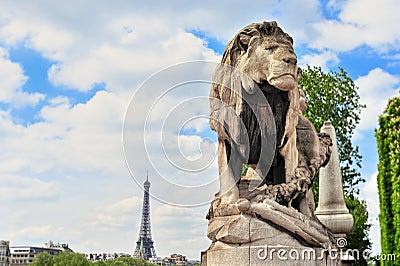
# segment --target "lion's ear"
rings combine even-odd
[[[247,51],[249,55],[250,56],[255,49],[260,45],[261,45],[262,39],[261,37],[257,36],[253,36],[250,40],[248,46],[248,51]]]
[[[245,53],[252,47],[254,47],[260,44],[262,40],[262,39],[259,35],[253,34],[250,35],[246,33],[241,33],[243,34],[239,34],[241,50],[242,49],[244,54]]]
[[[262,39],[260,36],[253,36],[250,40],[248,46],[251,47],[259,45],[261,43]]]
[[[249,35],[248,34],[243,32],[238,35],[238,44],[243,52],[244,54],[247,51],[250,41],[252,37],[253,36]]]
[[[246,52],[248,48],[249,42],[251,38],[252,37],[247,34],[242,32],[243,33],[239,33],[230,45],[231,46],[229,50],[230,56],[229,55],[230,61],[229,65],[234,65],[237,63],[237,59]]]
[[[261,36],[259,30],[256,29],[252,23],[251,27],[247,27],[238,33],[228,44],[226,48],[222,59],[222,63],[228,64],[232,66],[235,66],[239,57],[244,54],[248,51],[252,44],[252,40],[255,38],[260,39]]]

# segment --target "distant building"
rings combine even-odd
[[[46,252],[52,255],[56,255],[63,251],[68,251],[73,252],[68,246],[68,244],[59,244],[61,243],[54,244],[51,240],[49,243],[45,243],[44,247],[21,246],[10,247],[10,251],[11,255],[10,260],[10,266],[28,266],[30,262],[32,262],[36,257],[38,253],[42,252]]]
[[[150,262],[154,264],[165,266],[178,265],[184,265],[188,266],[193,265],[187,261],[186,256],[185,256],[178,254],[171,254],[170,257],[166,257],[162,259],[160,258],[162,257],[153,257],[149,259],[149,263]]]
[[[165,258],[165,262],[166,264],[161,264],[164,265],[182,265],[189,266],[200,265],[200,261],[196,260],[192,260],[188,261],[186,257],[186,256],[179,254],[171,254],[169,258]],[[170,264],[167,264],[168,262]]]
[[[151,263],[159,265],[164,265],[163,263],[163,259],[160,257],[152,257],[147,260]]]
[[[107,261],[116,259],[122,257],[131,257],[131,255],[123,253],[90,253],[85,255],[87,259],[88,260],[93,262],[102,261]]]
[[[186,257],[186,256],[178,254],[171,254],[170,257],[170,261],[172,264],[179,265],[187,265],[188,263]]]
[[[73,250],[68,247],[70,246],[66,243],[54,243],[50,240],[49,242],[44,244],[44,247],[50,249],[57,249],[63,251],[68,251],[73,252]]]
[[[8,241],[0,240],[0,266],[9,266],[10,264],[10,255],[11,257],[9,245],[11,243]]]

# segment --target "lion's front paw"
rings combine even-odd
[[[240,198],[236,203],[236,205],[241,212],[244,213],[250,210],[251,206],[250,201],[244,198]]]

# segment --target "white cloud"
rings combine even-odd
[[[277,4],[274,5],[274,15],[273,19],[278,21],[283,30],[289,33],[294,39],[294,44],[297,45],[298,44],[309,43],[310,40],[314,40],[316,33],[313,28],[312,25],[322,19],[321,5],[319,1],[315,0],[308,1],[296,0],[285,0],[283,1],[277,1]]]
[[[316,38],[311,44],[311,46],[319,49],[328,48],[338,51],[346,51],[351,50],[361,45],[367,45],[383,53],[388,51],[388,49],[400,49],[400,34],[397,26],[400,22],[400,18],[397,14],[395,7],[397,3],[395,0],[374,1],[350,0],[352,1],[340,2],[332,1],[328,3],[328,7],[332,7],[336,9],[340,9],[339,16],[339,20],[328,20],[316,22],[314,26],[317,33]]]
[[[2,145],[2,157],[17,158],[26,162],[32,174],[41,173],[57,168],[69,169],[73,165],[75,170],[96,168],[105,169],[115,167],[115,161],[121,158],[114,155],[121,150],[113,143],[120,143],[120,128],[123,115],[124,101],[111,94],[104,92],[99,92],[85,105],[78,105],[71,107],[67,104],[61,104],[54,106],[45,106],[40,114],[43,121],[25,127],[19,126],[5,120],[2,129],[5,134],[1,141]],[[107,110],[104,105],[111,107]]]
[[[158,45],[152,44],[146,45],[145,43],[141,44],[137,47],[128,45],[108,44],[98,44],[90,49],[91,52],[84,55],[74,53],[66,60],[62,63],[56,64],[51,67],[48,72],[49,78],[55,85],[66,85],[83,91],[91,89],[95,83],[105,82],[109,90],[131,89],[146,78],[145,74],[149,75],[154,72],[160,69],[176,63],[196,59],[215,60],[219,58],[210,50],[204,47],[202,41],[191,34],[179,30],[175,32],[171,32],[172,37],[166,39],[154,40],[157,36],[151,36],[150,41],[154,42]],[[153,34],[157,35],[157,31]]]
[[[22,8],[19,7],[19,3],[7,3],[3,2],[0,14],[0,22],[2,26],[0,29],[0,38],[7,46],[13,46],[22,41],[28,47],[38,51],[48,58],[55,60],[59,60],[65,57],[65,53],[66,49],[78,41],[74,38],[73,30],[69,31],[58,22],[66,22],[62,20],[56,20],[48,21],[50,15],[45,15],[47,11],[53,10],[53,12],[62,8],[65,20],[69,20],[68,9],[66,5],[61,7],[61,3],[49,5],[43,2],[32,5],[28,3]],[[50,16],[55,15],[61,15],[52,13]]]
[[[79,1],[54,4],[42,3],[42,8],[38,8],[38,4],[27,3],[21,11],[17,3],[5,3],[3,11],[3,26],[0,32],[0,39],[9,45],[15,45],[21,42],[28,47],[37,51],[46,57],[57,61],[49,70],[49,78],[55,85],[64,85],[84,91],[91,89],[94,84],[103,82],[107,84],[107,88],[112,90],[123,89],[132,89],[149,74],[168,65],[192,59],[217,59],[216,55],[210,50],[204,47],[201,40],[183,31],[192,28],[200,28],[217,36],[221,33],[226,34],[227,30],[225,22],[233,15],[224,13],[225,4],[217,5],[213,11],[190,5],[179,5],[180,9],[172,8],[172,4],[157,3],[158,8],[163,7],[162,11],[156,9],[146,12],[147,5],[128,5],[122,2],[109,4],[96,2],[90,7],[90,11],[81,5]],[[244,10],[241,6],[233,10],[239,14]],[[233,34],[238,29],[231,26],[229,31]],[[89,20],[82,21],[82,18],[90,16]],[[209,15],[209,20],[203,17]],[[86,12],[91,14],[82,14]]]
[[[51,211],[52,218],[45,220],[41,218],[34,219],[35,226],[41,227],[49,223],[56,227],[69,228],[55,235],[43,230],[43,236],[35,239],[37,245],[58,236],[62,241],[67,240],[73,248],[81,252],[106,251],[120,251],[131,252],[126,248],[133,243],[127,240],[99,245],[86,239],[97,239],[97,243],[105,239],[117,239],[126,238],[126,233],[136,240],[140,214],[139,206],[143,192],[136,187],[132,189],[132,181],[126,168],[122,155],[121,131],[124,114],[131,92],[120,92],[98,91],[88,102],[72,106],[66,97],[56,97],[50,100],[49,104],[44,106],[38,114],[40,121],[25,127],[12,123],[9,113],[2,111],[0,132],[3,136],[0,140],[4,168],[0,168],[0,173],[26,175],[26,182],[37,184],[26,187],[22,192],[16,193],[7,181],[4,187],[5,195],[14,194],[18,197],[23,193],[18,204],[25,204],[24,208],[35,210],[39,208],[33,201],[39,192],[43,199],[48,199],[50,206],[39,212],[45,217]],[[166,140],[167,144],[173,144],[172,155],[183,150],[187,158],[197,159],[200,146],[202,152],[214,152],[214,144],[204,143],[200,145],[202,139],[197,136],[184,136],[177,138],[176,133],[181,125],[176,121],[186,121],[185,117],[197,115],[199,111],[208,113],[208,102],[204,100],[195,101],[185,107],[183,112],[174,112],[172,123],[165,126]],[[187,192],[171,191],[159,183],[155,173],[151,173],[154,194],[165,200],[166,194],[172,194],[174,202],[180,202],[181,198],[191,199],[195,204],[207,196],[211,197],[218,189],[214,187],[202,191],[198,195]],[[200,88],[196,87],[192,90],[185,87],[181,88],[180,98],[172,97],[168,100],[161,102],[159,108],[165,111],[155,113],[154,121],[160,123],[171,108],[186,98],[208,92],[208,86]],[[143,138],[142,128],[135,124],[134,129],[140,138],[133,139],[132,148],[134,156],[133,160],[139,163],[139,168],[135,168],[135,172],[142,175],[149,166],[147,162],[141,163],[147,154],[136,148]],[[182,173],[176,176],[179,182],[203,183],[210,179],[215,179],[217,170],[214,162],[208,174],[200,174],[190,180]],[[161,173],[167,173],[173,177],[176,170],[169,164],[160,164],[165,158],[161,154],[152,158]],[[15,227],[26,227],[24,221],[32,214],[28,212],[12,219]],[[158,125],[148,131],[148,137],[154,136],[155,140],[159,140],[160,136]],[[196,244],[191,247],[185,246],[187,253],[197,258]],[[204,129],[204,121],[188,125],[198,131]],[[153,103],[153,98],[148,97],[140,103],[148,107]],[[176,228],[180,221],[174,221],[169,230],[171,236]],[[23,241],[25,236],[15,233],[13,241]],[[134,112],[134,118],[145,118],[145,112]],[[115,201],[124,195],[128,197],[134,195],[133,200]],[[198,231],[197,220],[193,220],[188,226]],[[161,248],[162,255],[173,251]],[[166,241],[173,241],[164,238],[159,240],[160,245]],[[198,242],[208,244],[208,239],[204,238]],[[69,218],[64,220],[55,219],[56,216]],[[183,78],[189,78],[187,73],[181,73]],[[158,91],[153,91],[155,98],[159,96]],[[4,214],[13,210],[1,209]],[[176,144],[180,140],[181,150]],[[39,177],[51,182],[40,181]],[[206,224],[203,214],[201,220]],[[175,242],[176,247],[182,247]],[[12,231],[16,229],[7,228]]]
[[[394,45],[399,49],[400,34],[397,26],[400,22],[400,19],[394,7],[396,6],[397,2],[396,0],[386,0],[382,1],[380,0],[368,1],[368,4],[361,0],[352,0],[345,3],[343,9],[339,16],[343,22],[354,25],[361,30],[362,33],[361,38],[369,45],[379,50],[381,45]]]
[[[317,32],[316,37],[314,41],[310,43],[310,46],[315,48],[322,49],[326,49],[326,48],[342,52],[342,51],[346,51],[351,50],[362,44],[365,41],[362,37],[362,31],[358,28],[353,25],[332,20],[316,22],[313,26]]]
[[[143,199],[137,196],[134,196],[129,198],[121,200],[111,205],[103,206],[97,208],[97,213],[95,217],[95,221],[91,224],[97,227],[110,228],[127,228],[135,225],[134,216],[135,213],[139,213],[141,211],[140,207]]]
[[[304,55],[301,59],[300,57],[299,64],[302,68],[303,67],[308,64],[308,65],[313,66],[319,66],[321,67],[323,71],[328,71],[330,66],[335,65],[335,66],[339,63],[339,59],[336,53],[335,53],[331,51],[324,51],[324,52],[316,54],[310,54]]]
[[[377,127],[378,116],[382,113],[386,105],[389,98],[394,96],[399,95],[399,88],[400,78],[382,70],[381,68],[376,68],[372,70],[365,76],[360,77],[355,80],[355,84],[359,87],[360,102],[363,104],[366,104],[366,108],[363,109],[361,113],[361,119],[360,123],[357,128],[359,130],[368,130],[373,129]]]
[[[0,101],[9,101],[13,96],[15,91],[21,87],[26,81],[28,77],[25,76],[22,69],[20,65],[15,63],[11,62],[8,57],[9,57],[8,52],[3,48],[1,48],[0,51],[0,91]]]
[[[0,177],[0,181],[3,184],[0,188],[0,199],[4,201],[17,200],[51,200],[58,196],[60,191],[60,186],[54,182],[46,182],[36,178],[23,177],[16,175],[6,174],[2,171],[6,165],[2,164],[0,171],[4,173]]]
[[[39,239],[43,237],[43,235],[52,235],[55,237],[59,236],[61,232],[62,232],[66,229],[62,227],[58,227],[51,225],[43,225],[39,226],[29,226],[18,230],[16,234],[25,238],[30,239]]]
[[[200,259],[200,252],[206,250],[209,246],[211,242],[206,236],[207,226],[207,221],[205,218],[208,208],[208,206],[193,208],[187,208],[168,206],[169,205],[156,207],[152,213],[154,222],[152,223],[153,229],[153,239],[155,239],[155,244],[156,252],[163,254],[179,253],[185,255],[189,258]],[[179,221],[179,231],[176,230],[176,225],[178,219]],[[183,233],[186,237],[181,237]],[[165,245],[160,245],[160,243],[165,243]],[[192,221],[198,221],[195,223]]]
[[[41,93],[26,93],[21,91],[17,91],[13,96],[13,100],[12,98],[11,102],[14,108],[20,108],[26,106],[35,106],[41,101],[45,99],[45,95]]]
[[[136,210],[140,208],[142,202],[142,198],[140,197],[135,196],[125,199],[123,199],[107,207],[106,208],[107,211],[114,215],[117,213],[130,214],[132,214],[134,210]]]
[[[8,51],[5,49],[0,47],[0,102],[12,103],[14,107],[35,106],[37,103],[45,98],[45,95],[38,93],[28,93],[23,91],[22,86],[27,82],[28,78],[24,73],[22,67],[17,63],[10,61]]]

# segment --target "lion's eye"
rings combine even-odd
[[[271,51],[273,51],[277,49],[278,47],[278,45],[269,45],[271,46],[266,46],[266,48],[264,49]]]

